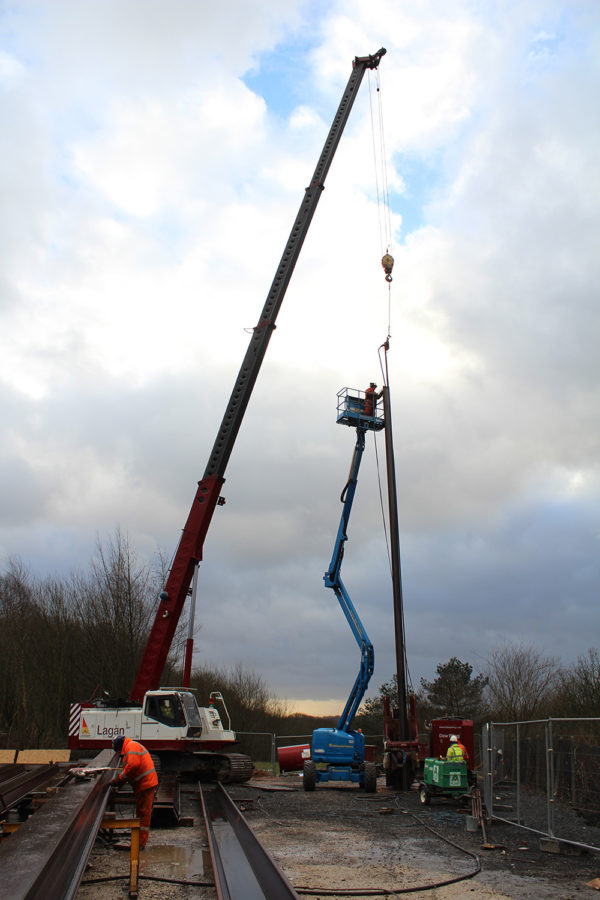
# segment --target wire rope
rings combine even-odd
[[[385,342],[377,349],[383,384],[389,389],[389,372],[387,356],[391,336],[392,288],[391,268],[385,268],[386,256],[393,248],[393,237],[388,170],[388,157],[386,147],[381,71],[377,70],[373,76],[375,82],[376,104],[373,98],[374,89],[373,82],[369,71],[369,103],[371,123],[371,135],[380,247],[383,254],[382,263],[386,272],[387,296],[387,334]],[[391,577],[393,577],[389,530],[385,512],[377,440],[374,433],[377,474],[383,530]],[[412,693],[413,687],[405,645],[403,649],[403,659],[406,681]],[[405,633],[405,624],[404,609],[402,604],[401,612],[403,633]],[[388,260],[393,267],[393,256]]]

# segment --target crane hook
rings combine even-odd
[[[392,281],[392,277],[391,275],[394,263],[394,259],[390,254],[386,253],[383,257],[381,261],[382,266],[385,272],[385,279],[388,283]]]

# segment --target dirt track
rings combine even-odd
[[[600,855],[562,856],[540,852],[538,836],[496,823],[488,830],[488,840],[496,849],[482,849],[482,833],[466,831],[466,814],[444,800],[422,807],[415,793],[395,795],[380,784],[377,795],[367,795],[351,786],[323,786],[306,794],[298,777],[256,779],[255,785],[233,785],[229,791],[262,841],[300,894],[324,898],[352,896],[390,897],[389,890],[400,895],[416,891],[415,897],[454,900],[467,897],[476,900],[578,900],[599,895],[585,883],[600,875]],[[194,828],[155,829],[142,860],[141,876],[200,882],[208,880],[202,869],[202,848],[206,846],[198,802],[194,797],[194,785],[186,786],[184,812],[194,816]],[[213,889],[141,880],[140,899],[201,897],[210,900],[216,896]],[[98,846],[88,878],[127,872],[127,855]],[[109,900],[126,896],[125,881],[81,886],[79,900]],[[575,814],[565,810],[565,827],[582,829],[578,839],[599,844],[600,829],[587,827]],[[261,787],[283,786],[295,789],[277,793]],[[433,886],[452,879],[461,879],[452,885]]]

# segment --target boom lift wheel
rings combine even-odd
[[[364,788],[367,793],[375,793],[377,786],[377,768],[375,763],[368,761],[364,762]]]
[[[431,801],[430,795],[425,787],[421,786],[419,790],[419,796],[420,800],[423,805],[430,805]]]
[[[305,791],[314,791],[316,783],[316,763],[312,760],[308,760],[304,762],[303,771],[303,785]]]

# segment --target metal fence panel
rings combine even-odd
[[[592,843],[584,843],[579,837],[586,824],[600,824],[600,718],[571,719],[549,718],[541,720],[497,723],[489,722],[482,728],[482,763],[484,783],[484,800],[489,818],[510,823],[552,839],[567,841],[589,849],[600,850],[600,839]]]

